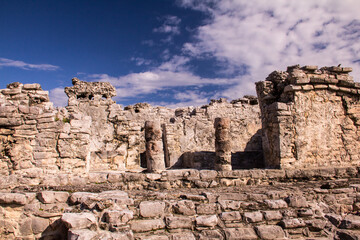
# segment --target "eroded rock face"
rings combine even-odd
[[[359,148],[349,147],[358,145],[360,110],[360,93],[360,84],[355,82],[348,74],[353,69],[338,67],[326,67],[319,69],[315,66],[305,66],[301,68],[297,65],[289,67],[286,72],[274,71],[265,81],[256,83],[262,115],[264,155],[267,167],[284,167],[289,168],[317,166],[348,165],[358,165],[360,159]]]
[[[65,92],[69,98],[69,101],[73,100],[74,98],[82,100],[99,100],[103,98],[108,99],[106,100],[111,100],[112,97],[116,96],[116,91],[115,89],[110,83],[106,82],[87,82],[81,81],[77,78],[73,78],[72,81],[73,86],[71,87],[67,87],[65,88]]]

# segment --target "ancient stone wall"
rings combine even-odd
[[[357,239],[360,233],[360,198],[359,169],[354,167],[335,168],[272,170],[237,170],[233,171],[195,170],[167,170],[160,174],[150,173],[132,173],[100,172],[90,174],[88,178],[79,177],[68,182],[64,181],[64,175],[60,184],[53,185],[48,182],[37,186],[24,185],[24,189],[16,185],[8,186],[0,185],[2,189],[0,193],[0,239],[95,239],[162,239],[166,240],[183,239],[318,239]]]
[[[260,111],[258,107],[256,98],[250,97],[239,99],[230,103],[223,99],[212,101],[209,105],[193,108],[170,109],[163,107],[153,107],[145,103],[141,103],[123,108],[110,98],[115,95],[115,88],[107,83],[87,83],[73,78],[73,87],[68,87],[64,90],[69,97],[68,107],[54,109],[48,98],[48,92],[42,90],[39,84],[24,84],[17,83],[9,84],[7,89],[1,90],[0,134],[1,140],[0,170],[2,174],[10,174],[17,170],[33,174],[49,173],[53,171],[89,172],[103,170],[121,170],[138,169],[146,166],[144,125],[147,120],[158,121],[162,127],[165,160],[167,168],[213,168],[213,163],[215,159],[215,138],[214,121],[215,117],[227,117],[231,119],[231,137],[234,142],[232,150],[232,161],[235,168],[249,168],[262,166],[262,150],[260,130]]]
[[[352,68],[332,67],[326,67],[319,69],[315,66],[306,66],[301,68],[297,66],[288,67],[286,72],[274,71],[265,81],[257,83],[257,90],[262,114],[263,142],[265,165],[269,167],[294,168],[298,167],[359,165],[360,157],[359,141],[360,137],[360,83],[355,83],[352,77],[348,75]]]

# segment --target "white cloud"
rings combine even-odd
[[[151,64],[151,60],[138,57],[132,57],[130,60],[136,62],[134,63],[138,66],[146,65],[150,65]]]
[[[174,35],[180,34],[180,30],[179,25],[181,21],[181,19],[176,16],[172,16],[168,15],[163,18],[163,24],[159,27],[152,30],[155,32],[162,33],[166,33]]]
[[[208,98],[206,93],[204,92],[190,90],[190,91],[183,92],[179,92],[174,94],[174,98],[175,100],[179,100],[181,101],[176,103],[166,102],[151,102],[150,104],[155,106],[159,105],[161,106],[165,106],[169,108],[173,108],[173,109],[181,107],[193,107],[205,105],[209,103],[209,98]]]
[[[68,98],[64,91],[64,88],[60,87],[52,89],[51,89],[49,93],[49,97],[52,103],[53,101],[54,105],[54,106],[61,107],[66,106],[68,102]]]
[[[223,94],[231,98],[241,97],[240,93],[244,94],[243,90],[252,90],[247,93],[255,93],[253,82],[263,80],[271,72],[276,69],[285,70],[286,66],[295,64],[327,66],[338,65],[355,67],[353,75],[358,76],[360,70],[360,44],[360,16],[357,12],[360,8],[360,1],[352,0],[339,1],[331,0],[315,1],[281,0],[275,2],[271,1],[257,0],[250,1],[234,0],[211,1],[181,0],[182,6],[194,9],[208,13],[210,17],[206,23],[197,29],[196,41],[183,44],[184,53],[192,57],[202,57],[209,54],[221,61],[227,60],[229,67],[247,65],[249,74],[241,77],[238,86],[224,91]]]
[[[33,64],[22,62],[24,61],[13,60],[5,58],[0,58],[0,67],[15,67],[20,68],[26,70],[35,69],[37,70],[52,71],[60,69],[60,67],[58,66],[47,64]]]
[[[117,90],[117,95],[116,99],[119,100],[127,98],[134,97],[144,94],[154,93],[167,88],[178,87],[200,86],[211,85],[224,85],[233,84],[239,79],[235,78],[230,79],[224,78],[205,78],[197,76],[188,70],[185,66],[189,59],[179,56],[175,56],[169,61],[164,63],[150,71],[148,71],[137,73],[133,73],[123,76],[118,77],[110,76],[107,74],[95,74],[89,75],[86,79],[90,81],[99,81],[110,82]]]

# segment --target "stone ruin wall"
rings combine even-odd
[[[266,167],[276,167],[287,168],[329,166],[343,166],[350,165],[359,166],[360,156],[360,83],[354,82],[353,77],[348,75],[353,69],[344,67],[325,67],[319,69],[315,66],[306,66],[301,68],[297,65],[289,67],[286,72],[274,71],[265,81],[257,83],[257,90],[262,114],[263,144]]]
[[[115,90],[109,83],[86,83],[73,78],[73,87],[66,88],[65,92],[69,97],[68,106],[64,108],[54,108],[48,97],[48,92],[42,90],[40,84],[25,84],[17,83],[9,84],[7,89],[1,90],[0,104],[0,172],[4,175],[20,172],[32,175],[55,173],[59,171],[70,172],[82,172],[114,170],[128,170],[146,167],[145,152],[144,123],[148,120],[154,120],[161,123],[163,133],[166,167],[171,168],[212,168],[215,156],[215,138],[214,121],[215,117],[229,117],[231,121],[231,137],[235,143],[232,147],[234,168],[245,168],[262,167],[262,156],[260,112],[257,103],[257,99],[253,97],[242,98],[228,103],[226,99],[214,100],[208,105],[196,108],[192,107],[173,109],[162,107],[153,107],[145,103],[141,103],[123,108],[111,99],[115,94]]]
[[[292,66],[285,72],[273,72],[265,81],[257,83],[259,107],[255,98],[244,98],[229,103],[221,99],[202,107],[173,109],[140,104],[123,108],[112,100],[116,90],[108,83],[84,83],[74,78],[74,86],[66,89],[69,99],[69,107],[55,109],[49,101],[48,92],[42,90],[39,84],[11,83],[0,94],[0,239],[105,239],[138,240],[271,239],[358,239],[360,235],[360,212],[359,121],[359,83],[355,83],[348,74],[349,68],[321,68]],[[144,125],[147,120],[161,122],[167,167],[197,168],[199,169],[168,169],[159,173],[142,172],[145,148]],[[238,168],[266,167],[279,169],[257,169],[224,171],[213,166],[215,155],[215,137],[214,120],[219,117],[230,120],[230,132],[226,123],[220,124],[226,129],[225,137],[220,138],[231,145],[232,165]],[[215,157],[230,158],[228,151]],[[262,163],[262,151],[265,159]]]

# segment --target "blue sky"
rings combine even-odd
[[[279,0],[275,1],[255,0],[251,1],[235,0],[112,0],[103,1],[87,0],[39,0],[35,1],[23,0],[0,0],[0,88],[5,88],[8,83],[16,81],[27,83],[39,82],[50,94],[51,100],[58,106],[66,105],[67,98],[62,89],[71,85],[71,78],[76,77],[86,81],[108,81],[116,87],[118,96],[113,99],[124,106],[140,102],[148,102],[152,104],[173,107],[207,104],[211,98],[225,97],[232,99],[241,97],[245,94],[255,94],[254,82],[262,80],[274,70],[285,70],[286,66],[295,64],[327,66],[340,64],[354,68],[353,75],[357,81],[360,71],[360,1],[354,0],[333,1],[329,0],[309,1]]]

